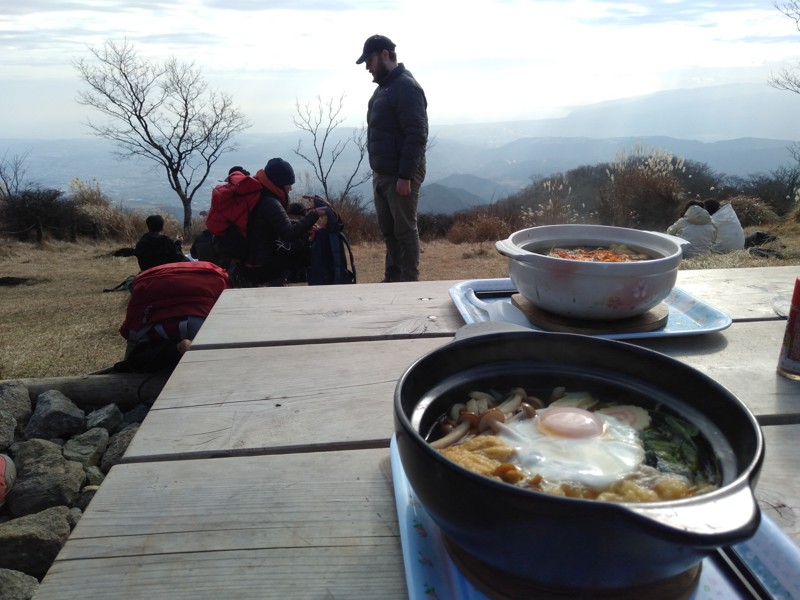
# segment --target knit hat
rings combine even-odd
[[[269,160],[263,171],[272,183],[281,188],[287,185],[293,185],[295,182],[295,175],[293,169],[289,163],[280,158],[274,158]]]

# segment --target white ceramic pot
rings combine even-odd
[[[496,242],[497,251],[508,257],[509,275],[520,294],[538,308],[560,315],[578,319],[601,320],[616,320],[640,315],[653,308],[666,298],[675,284],[678,267],[682,258],[682,239],[664,234],[627,228],[595,225],[566,224],[535,227],[514,232],[508,239]],[[607,247],[612,244],[622,244],[653,257],[652,259],[632,262],[591,262],[551,257],[544,254],[554,247]]]

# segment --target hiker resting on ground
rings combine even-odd
[[[247,254],[244,267],[245,278],[255,287],[263,286],[278,287],[286,285],[288,273],[296,264],[296,254],[304,249],[305,243],[304,238],[313,227],[319,218],[326,215],[330,205],[320,198],[316,199],[318,207],[310,210],[298,220],[292,220],[287,213],[289,202],[289,194],[295,181],[294,171],[289,163],[279,158],[273,158],[256,174],[256,178],[263,186],[260,198],[249,217],[247,229]]]
[[[144,234],[136,244],[134,254],[137,258],[141,271],[163,264],[178,262],[184,262],[188,260],[184,255],[181,248],[182,240],[179,236],[175,241],[163,234],[164,220],[160,215],[149,215],[146,220],[148,232]]]
[[[716,234],[716,227],[709,214],[703,207],[701,202],[693,200],[687,203],[681,217],[667,229],[667,233],[680,237],[689,242],[688,246],[683,246],[683,257],[690,257],[710,253]]]
[[[715,239],[711,250],[716,253],[726,253],[744,249],[745,245],[745,235],[743,229],[732,205],[729,203],[722,205],[716,200],[711,199],[703,201],[704,207],[709,213],[717,229]]]

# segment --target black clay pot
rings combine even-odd
[[[395,391],[395,422],[398,451],[409,482],[434,521],[453,544],[503,577],[504,573],[549,588],[584,590],[614,590],[660,581],[688,571],[717,547],[744,541],[756,531],[761,515],[752,492],[764,458],[763,436],[752,413],[734,395],[706,375],[670,357],[626,343],[577,335],[511,330],[486,333],[480,330],[489,323],[463,327],[457,339],[419,359],[404,372]],[[562,385],[573,391],[591,391],[650,408],[657,403],[698,427],[719,459],[722,483],[718,490],[688,499],[650,503],[614,503],[557,497],[529,491],[474,474],[444,458],[422,437],[454,401],[472,390],[523,388],[549,390]]]

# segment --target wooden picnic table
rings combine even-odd
[[[393,392],[399,376],[415,359],[450,341],[464,321],[448,295],[455,280],[417,283],[229,290],[221,296],[192,347],[173,373],[129,447],[122,462],[111,471],[41,585],[36,599],[87,598],[408,598],[388,450],[393,430]],[[800,483],[796,476],[800,430],[800,383],[780,377],[775,370],[786,321],[779,315],[781,302],[790,298],[799,267],[679,271],[678,287],[730,314],[734,323],[723,331],[695,336],[638,339],[634,342],[687,362],[731,389],[759,418],[766,441],[766,458],[755,493],[763,510],[796,542],[800,542]]]

